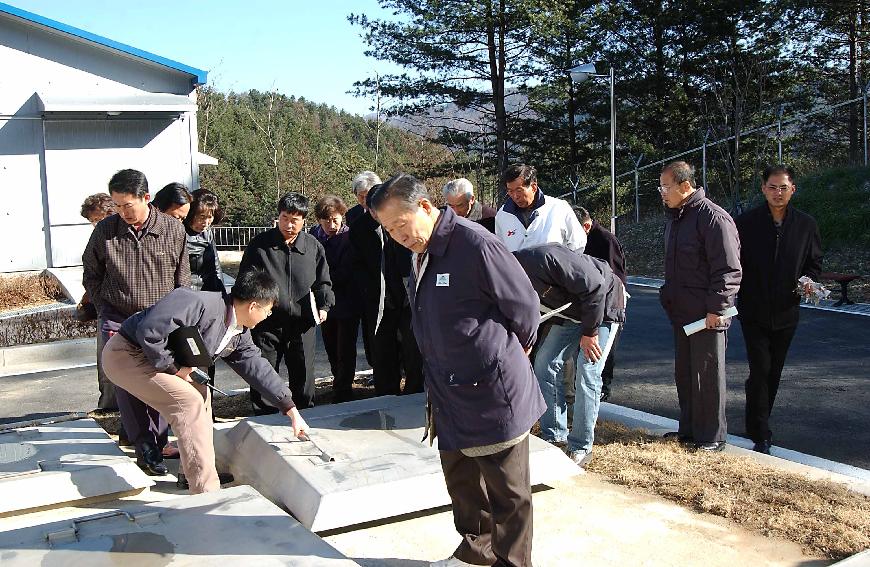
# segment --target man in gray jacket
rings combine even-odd
[[[675,345],[675,379],[680,409],[679,431],[666,434],[703,451],[719,451],[724,448],[727,431],[725,415],[726,387],[725,362],[726,334],[730,319],[721,315],[734,304],[741,279],[740,244],[736,226],[729,214],[706,197],[703,188],[696,188],[693,167],[682,160],[666,164],[660,175],[660,192],[669,215],[665,230],[665,284],[660,290],[660,300],[673,326]],[[705,329],[688,337],[682,326],[698,320],[705,320]]]

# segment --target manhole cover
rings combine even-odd
[[[37,449],[34,445],[27,443],[0,443],[0,465],[15,463],[29,458],[37,453]]]

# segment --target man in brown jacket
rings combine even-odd
[[[97,310],[102,324],[99,330],[105,343],[128,317],[152,305],[176,287],[190,287],[190,273],[185,230],[181,222],[160,212],[149,204],[148,184],[144,174],[128,168],[116,173],[109,182],[108,188],[117,213],[96,224],[83,255],[83,284]],[[119,387],[115,391],[124,429],[130,441],[135,445],[138,465],[149,474],[164,475],[167,471],[160,453],[167,440],[167,425],[158,412]]]
[[[675,345],[675,378],[680,408],[679,431],[665,435],[678,437],[681,442],[694,444],[699,451],[719,451],[724,448],[727,431],[725,415],[726,385],[725,364],[726,332],[731,320],[722,314],[733,305],[741,280],[740,243],[735,223],[727,212],[706,198],[703,188],[696,188],[693,167],[681,160],[665,165],[660,176],[660,192],[669,215],[665,231],[665,284],[660,290],[660,300],[673,326]],[[705,320],[705,329],[687,336],[682,326],[699,320]]]

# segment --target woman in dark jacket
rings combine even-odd
[[[318,223],[308,231],[320,242],[325,251],[335,298],[335,304],[329,313],[328,319],[322,323],[321,329],[323,340],[333,375],[334,403],[353,400],[352,386],[356,368],[357,340],[360,321],[360,310],[361,296],[354,278],[352,251],[349,240],[349,229],[343,222],[347,207],[340,197],[329,194],[318,201],[314,209]]]
[[[187,236],[187,248],[191,269],[191,287],[196,290],[205,291],[218,291],[225,292],[222,270],[211,226],[222,219],[222,213],[217,196],[212,192],[200,189],[194,192],[189,212],[185,221],[185,225]]]

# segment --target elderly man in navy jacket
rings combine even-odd
[[[527,356],[535,341],[539,317],[537,295],[519,263],[495,237],[477,223],[458,217],[451,209],[439,210],[431,202],[424,184],[408,174],[398,174],[382,185],[372,197],[372,205],[382,225],[398,243],[413,251],[414,278],[409,284],[413,329],[424,360],[424,373],[430,404],[430,438],[437,434],[444,477],[452,500],[455,526],[464,539],[450,558],[432,564],[441,566],[486,565],[531,566],[532,512],[528,444],[529,429],[544,412],[545,404]]]

